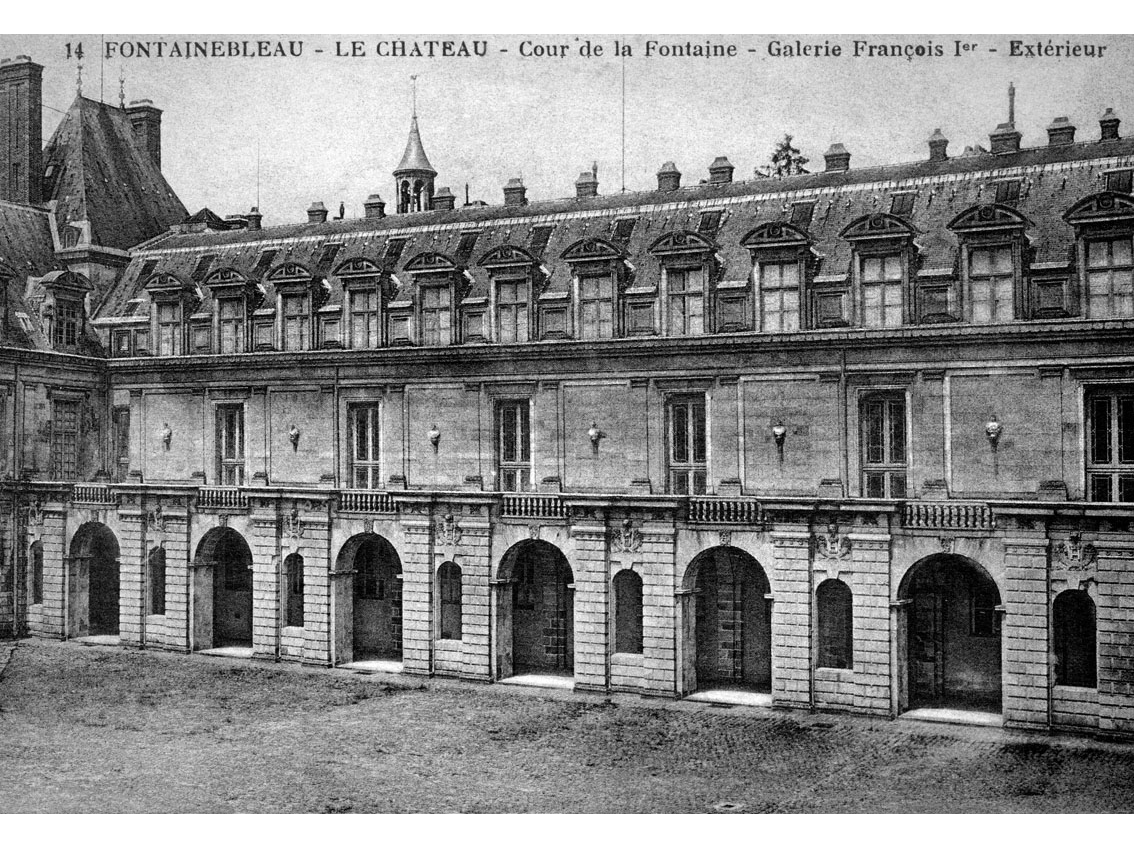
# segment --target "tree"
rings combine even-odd
[[[800,150],[792,145],[793,136],[786,133],[782,140],[776,144],[769,161],[763,168],[757,167],[756,172],[756,177],[771,177],[780,178],[792,175],[810,173],[804,166],[809,162],[808,158],[802,156]]]

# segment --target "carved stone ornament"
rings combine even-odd
[[[829,525],[826,534],[815,534],[815,546],[817,559],[825,560],[842,561],[850,556],[852,549],[851,541],[845,536],[840,537],[837,525]]]
[[[437,538],[441,542],[448,545],[454,545],[459,542],[462,536],[461,530],[455,517],[452,513],[447,513],[438,521],[437,528]]]
[[[147,513],[147,529],[151,535],[164,535],[166,532],[166,521],[164,517],[161,504],[160,503]]]
[[[365,533],[370,534],[374,534],[374,520],[371,518],[367,518],[363,520],[363,528]]]
[[[614,552],[627,552],[631,553],[640,551],[643,540],[640,532],[634,527],[630,518],[623,521],[621,530],[611,533],[611,547]]]
[[[724,546],[731,546],[732,542],[732,532],[727,530],[723,530],[719,532],[719,545]]]
[[[940,536],[938,540],[941,552],[948,554],[955,554],[956,550],[956,538],[951,536]]]
[[[528,527],[529,535],[529,539],[536,540],[540,539],[541,533],[541,526],[537,524],[533,524]]]
[[[42,502],[38,497],[34,502],[30,503],[27,508],[27,523],[29,527],[38,528],[42,528],[44,521],[44,512]]]
[[[303,521],[299,512],[298,506],[293,506],[292,511],[284,518],[284,529],[286,536],[295,542],[304,537],[305,531]]]
[[[1080,571],[1086,569],[1097,561],[1097,549],[1092,543],[1082,543],[1080,533],[1072,533],[1067,541],[1061,541],[1054,546],[1055,557],[1062,566],[1071,571]]]

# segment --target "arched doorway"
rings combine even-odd
[[[118,635],[120,612],[120,548],[114,533],[102,523],[88,522],[81,525],[71,541],[70,555],[73,604],[76,608],[75,635]]]
[[[927,557],[912,566],[899,586],[899,599],[906,601],[904,622],[899,621],[899,652],[904,655],[904,687],[900,688],[899,709],[930,708],[948,708],[998,712],[1001,708],[1001,661],[1000,594],[994,580],[980,564],[962,556],[941,554]]]
[[[402,569],[399,556],[392,544],[381,535],[365,533],[349,539],[339,554],[337,570],[353,570],[352,603],[352,641],[353,661],[380,660],[401,660],[403,647],[402,632]]]
[[[688,566],[683,583],[684,617],[683,687],[685,691],[726,688],[771,692],[771,615],[770,586],[762,566],[748,553],[731,546],[718,546],[700,553]]]
[[[497,610],[497,678],[506,678],[513,675],[531,673],[571,676],[574,668],[574,578],[566,557],[558,548],[544,541],[530,540],[516,544],[504,554],[498,573]]]
[[[249,545],[241,534],[227,526],[210,530],[199,544],[195,561],[197,572],[197,602],[198,622],[197,648],[233,646],[248,647],[252,646],[253,594],[253,559]],[[211,616],[205,618],[200,615],[211,610]],[[203,605],[207,599],[208,609]]]

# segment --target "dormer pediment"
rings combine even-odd
[[[750,249],[803,246],[810,244],[811,240],[809,234],[800,228],[785,222],[773,221],[760,224],[743,237],[741,241],[742,246]]]
[[[1012,207],[1002,204],[993,203],[973,206],[959,214],[947,225],[948,229],[960,232],[981,230],[1004,229],[1022,229],[1030,225],[1028,219]]]
[[[662,256],[675,254],[708,253],[716,250],[715,244],[704,236],[695,232],[681,230],[683,231],[671,231],[664,234],[652,243],[649,250],[651,254]]]
[[[1063,216],[1064,220],[1073,225],[1129,219],[1134,218],[1134,196],[1114,192],[1104,191],[1084,198],[1073,205]]]
[[[862,216],[852,222],[840,233],[840,237],[847,240],[889,239],[909,239],[917,235],[917,231],[905,220],[897,216],[886,213],[875,213]]]

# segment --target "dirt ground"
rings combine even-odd
[[[367,675],[202,656],[185,656],[30,640],[0,646],[0,812],[33,812],[1075,812],[1134,811],[1134,745],[1098,742],[1089,738],[1024,735],[1000,730],[641,699],[599,696],[401,676]]]

